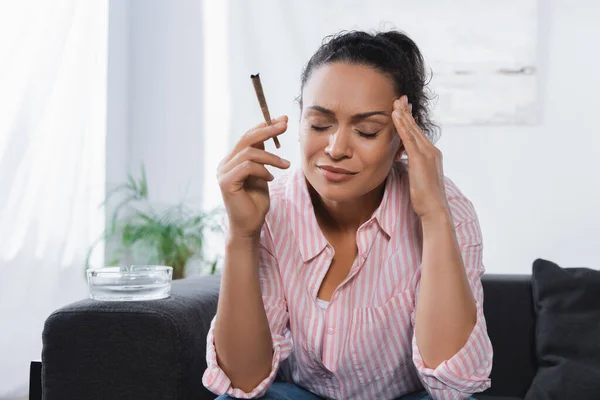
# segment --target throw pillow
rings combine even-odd
[[[536,348],[539,364],[539,368],[532,385],[526,396],[526,400],[600,399],[600,271],[586,268],[561,268],[557,264],[539,259],[533,263],[532,283],[534,302],[536,313]]]

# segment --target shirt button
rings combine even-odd
[[[335,329],[331,328],[328,328],[327,330],[327,334],[332,335],[335,333]]]

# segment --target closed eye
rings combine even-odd
[[[361,137],[368,138],[375,138],[379,132],[379,131],[374,132],[372,133],[364,132],[357,130],[356,131]],[[311,125],[311,129],[312,129],[319,132],[323,132],[332,127],[330,126],[319,126]]]
[[[378,131],[371,133],[364,132],[360,131],[357,130],[357,131],[361,137],[370,138],[375,138],[379,132],[380,131]]]

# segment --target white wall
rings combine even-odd
[[[203,152],[203,48],[202,1],[196,0],[163,1],[159,0],[112,0],[110,5],[109,64],[109,101],[108,112],[107,185],[109,189],[125,180],[127,171],[139,177],[141,163],[145,164],[148,180],[150,197],[153,202],[170,204],[184,199],[190,203],[199,205],[202,201]]]
[[[600,91],[600,54],[595,50],[600,36],[600,3],[593,0],[557,1],[540,1],[539,51],[541,124],[533,127],[454,127],[445,129],[439,144],[445,155],[445,171],[473,201],[479,214],[484,236],[484,260],[488,271],[496,273],[530,273],[532,261],[538,257],[550,259],[564,266],[586,266],[600,269],[598,250],[600,245],[600,139],[597,116],[600,105],[598,98]]]
[[[130,111],[129,82],[130,67],[129,54],[129,1],[120,1],[110,0],[109,6],[108,58],[107,73],[107,115],[106,178],[107,192],[124,181],[130,166],[130,126],[129,115]]]

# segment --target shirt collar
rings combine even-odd
[[[377,222],[381,229],[386,233],[388,237],[392,237],[394,231],[399,218],[400,218],[400,211],[401,197],[403,194],[401,182],[403,178],[405,169],[405,164],[401,162],[393,165],[386,179],[386,184],[383,197],[381,203],[372,216]]]
[[[289,216],[291,219],[291,227],[297,242],[304,263],[312,259],[322,252],[328,243],[321,230],[318,224],[308,189],[308,184],[302,170],[299,169],[293,172],[292,179],[287,181],[286,196],[292,206],[291,214]]]

